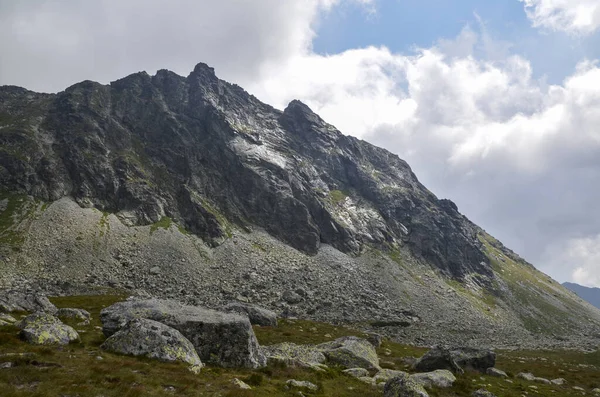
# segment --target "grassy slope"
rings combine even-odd
[[[319,385],[319,390],[305,395],[342,396],[380,396],[382,392],[343,374],[340,368],[331,368],[328,372],[319,373],[304,369],[273,367],[255,370],[224,369],[213,367],[204,368],[200,375],[193,375],[185,366],[107,353],[98,349],[103,339],[98,318],[100,309],[123,298],[114,296],[54,297],[53,302],[60,307],[81,307],[92,312],[93,320],[89,326],[74,326],[81,331],[82,342],[64,347],[39,347],[28,345],[19,340],[15,327],[0,327],[0,353],[31,353],[33,356],[0,358],[0,362],[11,361],[19,364],[13,368],[0,370],[0,391],[2,396],[51,396],[64,395],[95,396],[169,396],[296,396],[295,392],[284,389],[286,379],[308,380]],[[514,374],[523,371],[531,371],[537,376],[552,378],[561,377],[567,379],[569,385],[564,387],[536,384],[512,378],[512,382],[472,373],[461,376],[452,389],[431,391],[430,396],[468,396],[483,384],[500,396],[521,396],[524,391],[534,392],[529,386],[535,386],[539,395],[577,396],[582,394],[571,389],[575,385],[590,389],[599,385],[600,353],[561,352],[499,352],[498,367]],[[278,328],[256,327],[256,334],[262,345],[286,341],[301,343],[318,343],[345,335],[362,335],[358,330],[301,320],[282,320]],[[404,358],[420,356],[425,350],[386,341],[379,351],[383,367],[407,370]],[[254,385],[251,391],[241,391],[230,383],[236,377]]]

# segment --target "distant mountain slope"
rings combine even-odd
[[[574,292],[583,299],[598,308],[600,308],[600,288],[592,288],[583,286],[575,283],[566,282],[561,285]]]
[[[162,69],[153,77],[142,71],[106,85],[88,81],[78,83],[57,94],[41,94],[10,86],[0,87],[0,286],[23,288],[34,285],[54,293],[79,289],[122,288],[214,306],[233,299],[257,302],[287,316],[302,316],[330,322],[354,322],[414,343],[491,344],[495,346],[598,346],[600,312],[539,271],[467,219],[452,201],[438,198],[419,182],[407,163],[386,150],[341,133],[299,101],[292,101],[283,112],[263,103],[239,87],[219,79],[208,65],[199,64],[186,78]]]

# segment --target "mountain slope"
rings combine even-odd
[[[600,288],[592,288],[583,286],[575,283],[566,282],[561,284],[566,288],[572,291],[582,298],[594,306],[600,309]]]
[[[407,164],[395,155],[356,138],[345,136],[298,101],[292,101],[283,112],[264,104],[240,88],[218,79],[210,67],[200,63],[186,79],[164,69],[153,76],[140,72],[105,86],[87,80],[55,95],[39,94],[16,87],[0,87],[0,210],[0,244],[3,250],[2,283],[19,286],[23,279],[61,290],[110,284],[215,305],[232,298],[256,301],[290,315],[305,315],[324,320],[369,323],[385,332],[425,343],[442,339],[489,340],[491,333],[499,343],[559,343],[568,338],[578,344],[600,323],[599,313],[515,255],[459,213],[453,202],[438,199],[420,183]],[[543,340],[533,336],[542,333],[549,337]]]

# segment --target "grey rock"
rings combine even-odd
[[[239,367],[258,368],[266,365],[266,358],[261,351],[248,318],[236,314],[220,312],[199,307],[187,306],[174,301],[167,300],[149,299],[151,300],[131,300],[117,303],[101,311],[101,318],[104,334],[109,337],[131,320],[138,318],[145,318],[160,322],[177,330],[192,343],[202,361],[225,367]]]
[[[151,268],[150,267],[149,273],[152,275],[159,275],[161,271],[160,267],[156,266],[155,266]]]
[[[521,372],[516,375],[517,378],[529,381],[534,381],[536,378],[534,374]]]
[[[365,339],[351,336],[336,339],[336,340],[318,345],[317,348],[326,356],[328,361],[338,364],[346,368],[364,368],[368,370],[380,370],[379,359],[374,346]]]
[[[70,308],[59,308],[56,314],[57,317],[75,320],[88,321],[91,319],[90,314],[88,311],[82,309]]]
[[[596,395],[600,395],[600,388],[595,388],[591,390],[592,394]]]
[[[473,397],[497,397],[492,393],[490,392],[485,389],[482,388],[475,391],[470,395]]]
[[[367,340],[376,348],[377,348],[381,347],[383,340],[383,336],[379,334],[375,333],[368,333],[367,336]]]
[[[550,382],[555,385],[559,385],[559,386],[563,385],[567,383],[565,379],[563,378],[555,378],[557,379],[552,379]]]
[[[302,302],[303,299],[300,295],[295,292],[290,290],[286,290],[282,295],[282,299],[288,303],[291,304],[296,304]]]
[[[277,317],[276,313],[270,310],[262,308],[258,306],[251,304],[239,302],[232,302],[223,307],[223,310],[227,312],[233,312],[244,315],[247,315],[252,325],[271,326],[277,326]]]
[[[486,373],[487,375],[495,377],[507,378],[508,376],[506,372],[496,368],[492,367],[488,368],[487,367]]]
[[[30,312],[36,312],[41,311],[53,314],[57,312],[57,307],[50,302],[47,297],[39,294],[16,291],[0,291],[0,311],[9,312],[19,311]]]
[[[375,381],[379,383],[380,382],[386,382],[391,379],[393,378],[400,377],[405,377],[409,375],[406,372],[397,370],[387,369],[384,368],[377,372],[377,373],[374,377]]]
[[[39,312],[30,315],[14,324],[21,329],[19,336],[25,341],[31,344],[38,345],[66,345],[72,342],[79,340],[79,335],[73,328],[64,324],[57,318],[47,313]]]
[[[368,376],[368,372],[366,369],[362,368],[351,368],[349,369],[343,370],[342,372],[355,378],[366,377]]]
[[[548,385],[551,384],[551,381],[545,378],[537,377],[536,377],[532,380],[535,382],[544,384]]]
[[[422,385],[418,383],[411,379],[407,376],[400,376],[391,379],[387,381],[384,387],[384,397],[429,397],[428,393],[425,390]]]
[[[431,372],[411,374],[410,379],[422,385],[427,388],[433,387],[442,388],[448,388],[452,386],[456,380],[456,378],[452,372],[447,370],[436,370]]]
[[[232,381],[233,384],[240,389],[245,390],[250,390],[253,388],[247,384],[239,379],[238,378],[234,378]]]
[[[7,324],[12,324],[16,322],[17,320],[13,317],[5,313],[0,313],[0,321],[4,322]]]
[[[5,369],[12,368],[14,365],[14,363],[10,362],[4,362],[0,363],[0,369]]]
[[[451,349],[439,346],[428,352],[415,363],[414,369],[418,371],[432,371],[438,369],[447,369],[456,373],[462,373],[466,369],[476,370],[485,373],[486,369],[495,366],[496,354],[491,350],[468,348],[455,348]]]
[[[276,363],[294,367],[317,367],[326,361],[326,356],[313,345],[298,345],[287,342],[283,343],[261,347],[262,350],[270,363]]]
[[[296,388],[305,389],[309,390],[314,391],[318,390],[318,386],[310,382],[306,381],[300,381],[292,379],[288,380],[287,379],[286,385],[290,388]]]
[[[197,367],[203,365],[191,342],[187,339],[177,330],[156,321],[145,319],[133,319],[118,331],[105,340],[101,348],[108,351],[129,355],[138,356],[144,356],[166,362],[181,361]]]

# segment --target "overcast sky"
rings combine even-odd
[[[410,163],[420,180],[440,197],[451,198],[467,216],[545,272],[560,281],[573,281],[590,286],[600,286],[600,69],[600,0],[133,0],[123,1],[101,0],[0,0],[0,84],[20,85],[36,91],[57,92],[85,78],[106,83],[142,69],[152,73],[164,67],[186,76],[200,60],[214,66],[219,76],[240,85],[264,101],[282,109],[292,99],[299,98],[346,134],[355,135],[396,153]]]

